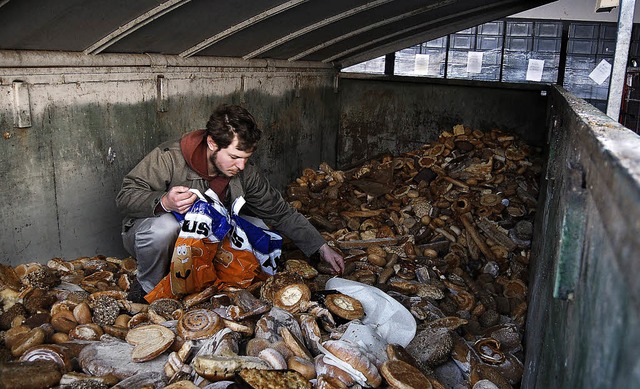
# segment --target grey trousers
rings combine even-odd
[[[175,242],[179,234],[180,227],[178,222],[171,212],[155,217],[140,219],[136,220],[133,225],[126,231],[122,233],[123,245],[130,255],[137,260],[137,278],[146,293],[150,292],[162,279],[168,272]]]

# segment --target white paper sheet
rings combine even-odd
[[[429,74],[429,64],[430,58],[429,54],[417,54],[415,55],[414,66],[414,73],[416,74],[425,75]]]
[[[468,52],[467,68],[467,72],[470,73],[481,73],[482,68],[483,52]]]
[[[542,78],[544,66],[544,60],[532,59],[528,59],[528,66],[526,76],[526,81],[531,81],[540,82]]]
[[[601,85],[606,81],[609,76],[611,72],[612,66],[609,62],[603,59],[590,74],[589,77],[595,82],[599,85]]]
[[[415,335],[417,325],[413,316],[405,307],[386,293],[375,287],[354,281],[343,279],[338,277],[334,277],[327,281],[326,288],[336,290],[359,300],[364,308],[365,316],[361,323],[371,326],[387,343],[395,343],[406,347]]]

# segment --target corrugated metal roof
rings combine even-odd
[[[344,67],[447,34],[551,2],[547,0],[301,0],[222,1],[202,0],[54,0],[0,0],[0,49],[81,52],[87,55],[98,55],[102,53],[157,53],[184,57],[203,56],[315,61],[328,62]]]

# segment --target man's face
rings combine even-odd
[[[210,162],[213,166],[214,172],[219,175],[227,177],[232,177],[234,176],[244,169],[249,157],[253,154],[250,152],[242,151],[237,149],[238,141],[236,136],[227,148],[222,149],[218,149],[218,147],[211,137],[207,137],[207,141],[209,148],[213,152],[209,152],[209,158]]]

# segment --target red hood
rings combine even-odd
[[[183,136],[180,141],[181,151],[189,167],[197,173],[204,179],[208,181],[210,186],[217,194],[220,199],[224,201],[226,191],[230,178],[221,176],[210,176],[208,173],[207,148],[205,130],[196,130],[188,133]]]

